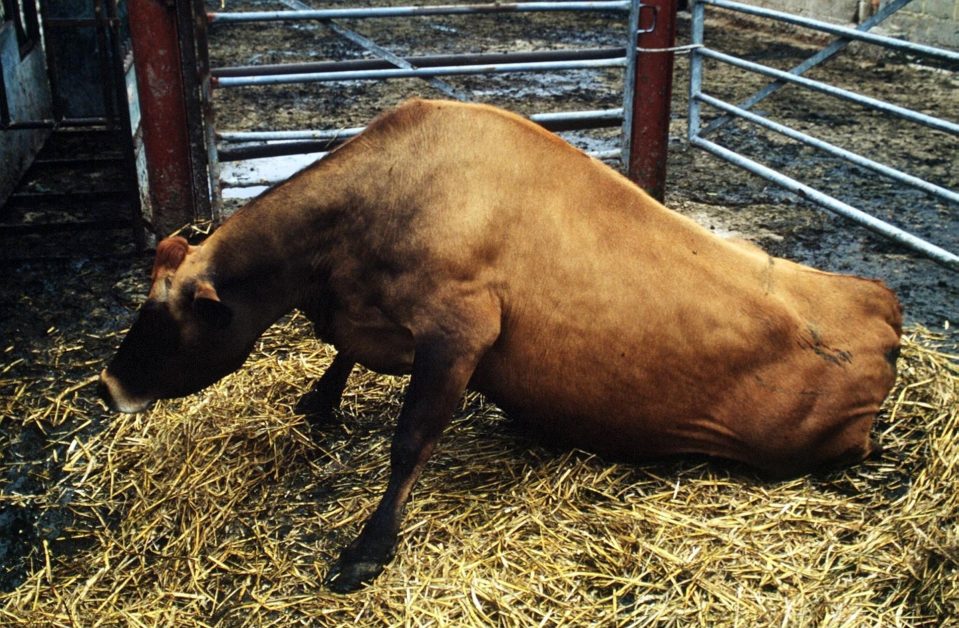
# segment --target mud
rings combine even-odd
[[[0,478],[0,591],[15,588],[29,571],[43,567],[46,552],[66,552],[83,539],[82,531],[64,535],[70,523],[65,504],[51,506],[48,496],[61,476],[64,453],[74,440],[99,428],[98,421],[81,421],[31,401],[64,392],[88,416],[101,417],[90,382],[112,351],[146,290],[149,256],[103,258],[104,251],[128,249],[128,243],[99,240],[72,260],[4,263],[5,280],[0,286],[0,413]],[[826,269],[881,278],[896,290],[905,305],[908,321],[951,333],[957,320],[959,275],[925,260],[684,143],[687,60],[677,58],[667,203],[718,232],[752,239],[772,253]],[[622,18],[555,14],[433,18],[344,23],[401,55],[618,46],[625,40]],[[959,250],[959,212],[926,196],[747,126],[733,122],[712,138],[954,251]],[[789,87],[763,103],[757,110],[829,141],[897,166],[952,189],[959,189],[959,139]],[[263,130],[360,126],[381,110],[411,96],[440,97],[440,93],[423,81],[405,80],[385,83],[316,84],[216,91],[217,126],[224,130]],[[954,118],[959,97],[959,74],[908,58],[851,51],[815,70],[810,76],[930,113]],[[443,79],[477,99],[525,113],[621,106],[622,78],[620,70],[586,70],[548,76],[528,74]],[[319,26],[277,24],[214,27],[210,33],[213,66],[365,57],[365,53]],[[817,50],[820,43],[750,22],[713,18],[706,27],[709,46],[783,68],[792,66]],[[706,92],[736,102],[766,83],[764,79],[710,63],[706,69]],[[567,139],[589,151],[615,148],[617,131],[566,133]],[[226,0],[226,10],[283,8],[279,3]],[[688,14],[681,14],[679,43],[688,40]],[[369,1],[350,4],[408,4]],[[66,490],[59,501],[72,499]]]

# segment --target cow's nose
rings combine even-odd
[[[97,387],[97,393],[101,400],[112,410],[116,410],[115,402],[106,379],[106,371],[104,370],[100,375],[99,381]]]

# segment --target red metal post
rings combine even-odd
[[[631,146],[628,167],[628,177],[661,202],[665,195],[666,163],[667,161],[674,52],[657,51],[675,46],[677,0],[643,0],[644,9],[640,11],[640,31],[637,44],[640,49],[637,55],[634,88]]]
[[[129,0],[128,9],[138,87],[144,146],[147,163],[152,211],[152,227],[157,237],[162,237],[197,217],[194,195],[189,133],[178,42],[177,17],[173,3],[162,0]]]

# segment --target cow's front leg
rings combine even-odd
[[[350,374],[354,368],[355,362],[339,351],[322,376],[316,382],[310,392],[304,394],[299,400],[294,409],[297,414],[305,415],[311,424],[315,425],[330,420],[334,412],[340,405],[343,392]]]
[[[343,550],[337,563],[332,567],[326,580],[329,587],[336,592],[350,592],[375,578],[393,556],[404,508],[413,486],[447,424],[474,370],[485,343],[479,348],[450,342],[448,338],[435,337],[416,344],[411,380],[399,418],[391,449],[391,474],[385,494],[356,540]]]

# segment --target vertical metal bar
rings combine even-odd
[[[0,63],[0,129],[5,129],[10,126],[11,122],[9,108],[6,91],[6,85],[3,70],[3,65]]]
[[[116,89],[117,123],[121,146],[124,155],[123,164],[125,178],[124,186],[127,190],[132,234],[137,250],[143,250],[146,245],[145,234],[143,228],[133,140],[133,132],[129,112],[129,105],[127,97],[124,64],[120,38],[119,13],[116,0],[106,0],[107,8],[110,49],[112,59],[113,81]]]
[[[204,189],[208,192],[208,205],[204,206],[213,222],[217,223],[221,220],[222,198],[220,187],[219,164],[217,153],[215,118],[212,97],[212,72],[209,57],[207,30],[208,25],[204,0],[193,0],[194,39],[195,47],[195,68],[202,126],[201,136],[205,158],[204,162],[207,179]]]
[[[624,166],[630,163],[632,151],[632,136],[634,109],[637,47],[641,0],[632,0],[627,27],[626,64],[624,79],[624,94],[621,160]]]
[[[49,78],[51,98],[51,119],[55,122],[54,127],[65,118],[64,104],[59,90],[60,80],[57,64],[52,60],[56,59],[58,37],[53,36],[49,29],[49,9],[46,2],[40,2],[40,13],[44,28],[43,42],[47,73]]]
[[[690,36],[692,48],[690,55],[690,78],[688,104],[688,124],[687,137],[690,142],[699,135],[701,124],[701,104],[699,98],[702,89],[703,71],[703,60],[697,47],[704,45],[704,33],[705,5],[698,0],[692,0],[691,11],[691,31]]]
[[[118,130],[116,94],[118,87],[113,84],[114,78],[112,71],[111,50],[108,40],[109,19],[104,4],[104,0],[94,0],[94,15],[95,21],[93,26],[96,40],[97,56],[99,63],[101,94],[104,116],[107,120],[107,128],[114,132]]]
[[[652,8],[651,17],[654,21],[650,28],[640,27],[635,74],[631,147],[628,163],[628,176],[658,201],[664,200],[668,145],[674,52],[670,49],[675,45],[677,0],[647,0],[644,5]],[[640,21],[644,12],[640,10]]]
[[[207,151],[207,136],[201,96],[203,67],[205,54],[198,54],[198,32],[206,30],[205,9],[193,0],[175,0],[176,23],[179,45],[180,72],[182,83],[182,96],[186,119],[186,130],[188,141],[193,213],[196,219],[212,219],[209,183],[209,157]],[[207,62],[205,75],[209,75]]]
[[[176,14],[164,0],[129,0],[128,10],[142,115],[142,129],[149,181],[153,221],[152,228],[157,235],[164,236],[196,218],[192,176],[190,143],[183,93],[177,34]]]

